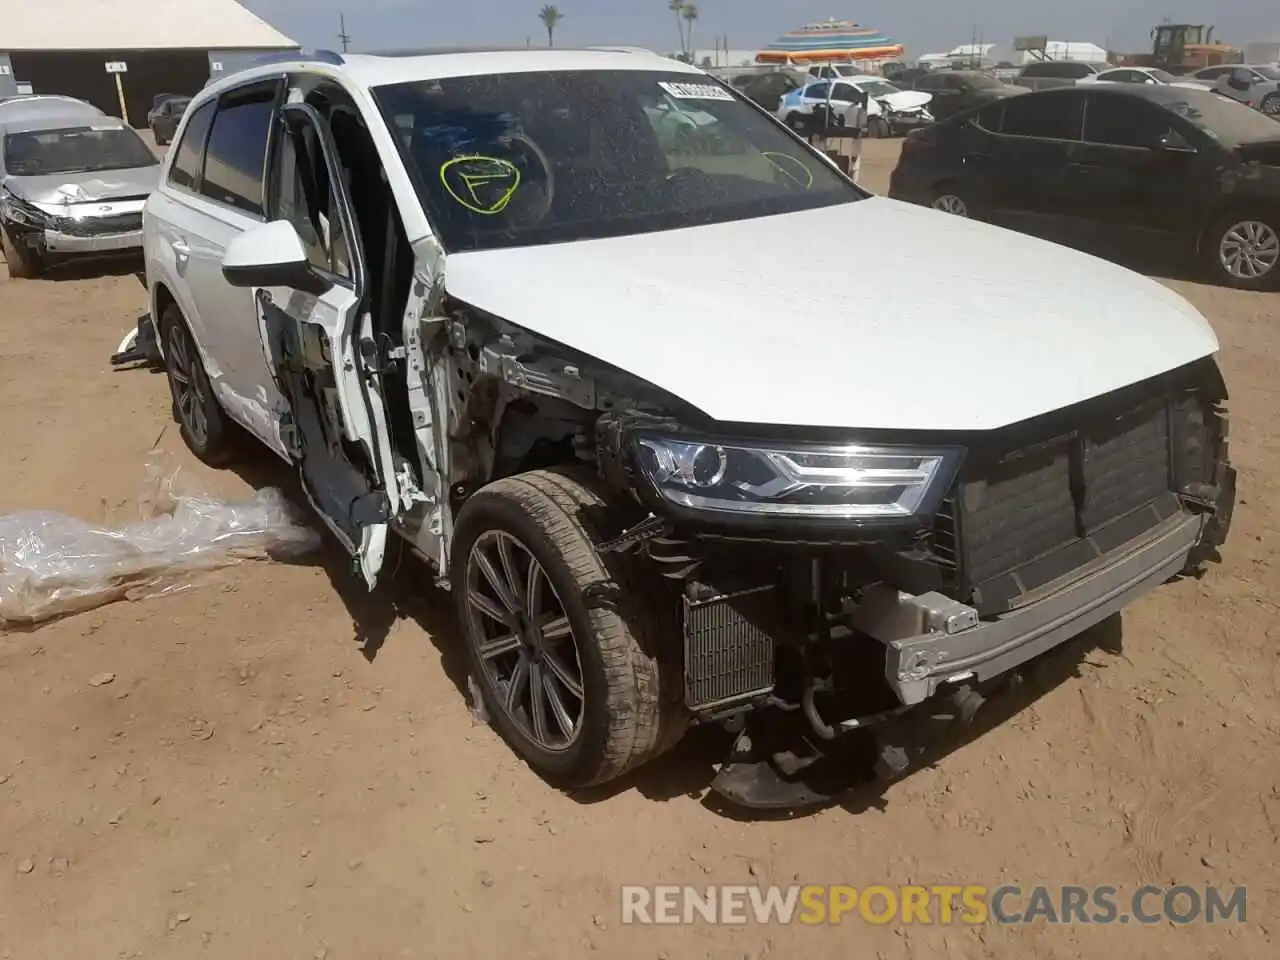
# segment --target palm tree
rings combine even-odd
[[[681,15],[686,22],[685,41],[687,45],[687,52],[691,60],[693,55],[692,32],[694,23],[698,18],[698,10],[696,4],[691,2],[685,2],[682,6]]]
[[[687,54],[687,45],[685,39],[685,34],[682,22],[682,15],[686,6],[685,0],[669,0],[668,5],[668,9],[674,13],[677,23],[678,34],[680,42],[680,50],[681,54]]]
[[[548,4],[543,6],[538,15],[546,30],[548,38],[548,46],[554,46],[554,31],[559,22],[563,19],[563,15],[555,5]]]

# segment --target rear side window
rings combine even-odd
[[[173,185],[190,189],[194,189],[199,177],[204,142],[216,104],[210,100],[192,113],[181,139],[174,148],[174,159],[169,171],[168,180]]]
[[[1054,93],[1050,94],[1027,94],[1009,98],[1005,101],[1001,132],[1005,135],[1061,140],[1080,140],[1083,118],[1082,98],[1074,93]]]
[[[1031,78],[1051,76],[1047,69],[1049,65],[1044,63],[1036,63],[1025,66],[1021,72],[1021,76]]]
[[[229,99],[224,97],[214,118],[208,142],[203,177],[200,192],[211,199],[255,216],[262,216],[264,212],[264,175],[270,127],[274,111],[275,91],[271,89]]]

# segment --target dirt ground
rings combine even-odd
[[[243,564],[175,596],[110,606],[29,632],[0,635],[0,956],[22,960],[85,958],[358,958],[609,955],[620,960],[670,958],[1051,958],[1119,956],[1275,957],[1280,924],[1277,845],[1280,840],[1280,626],[1280,515],[1280,314],[1276,298],[1169,280],[1211,320],[1222,339],[1242,497],[1224,562],[1202,580],[1170,584],[1042,665],[1004,709],[1007,719],[894,786],[807,817],[750,821],[727,816],[702,800],[718,756],[695,741],[608,794],[573,799],[547,788],[470,715],[460,688],[449,602],[411,560],[370,597],[332,549],[309,565]],[[39,281],[7,281],[0,270],[0,510],[57,509],[94,521],[130,518],[147,459],[166,455],[211,490],[233,497],[288,477],[270,465],[210,472],[186,454],[170,421],[164,378],[142,371],[112,372],[106,360],[144,306],[144,290],[132,276],[82,272]],[[618,885],[634,883],[796,883],[855,884],[1191,884],[1248,885],[1248,924],[1104,927],[875,927],[855,919],[839,927],[622,927]],[[871,143],[863,174],[869,186],[884,189],[894,144]]]

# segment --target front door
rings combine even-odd
[[[351,553],[357,570],[372,588],[385,557],[390,523],[401,505],[367,293],[368,281],[357,222],[328,123],[311,107],[300,103],[283,107],[270,178],[272,220],[287,220],[296,230],[318,282],[312,289],[260,288],[257,293],[261,339],[267,360],[284,401],[280,433],[310,502]]]
[[[1194,136],[1174,114],[1143,98],[1098,91],[1087,96],[1083,140],[1071,148],[1069,159],[1071,204],[1082,220],[1088,221],[1098,238],[1123,232],[1187,233],[1202,219],[1206,198],[1197,194],[1197,184],[1206,180],[1192,176],[1198,157],[1189,137]]]

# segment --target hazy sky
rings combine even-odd
[[[1048,34],[1052,39],[1096,42],[1128,53],[1149,49],[1151,25],[1164,20],[1216,23],[1215,36],[1238,45],[1257,40],[1280,39],[1280,3],[1275,0],[1071,0],[1026,3],[1021,0],[970,0],[960,3],[932,0],[860,0],[843,5],[835,0],[698,0],[700,15],[694,30],[694,47],[712,47],[711,37],[727,33],[731,49],[754,48],[806,21],[846,17],[882,30],[907,46],[909,55],[944,51],[968,41],[975,30],[981,39],[1008,47],[1014,35]],[[543,0],[464,0],[460,2],[387,0],[242,0],[247,6],[306,47],[336,47],[340,11],[345,13],[353,50],[422,45],[547,42],[537,15]],[[675,22],[665,0],[561,0],[556,4],[564,17],[556,32],[557,45],[616,43],[678,50]]]

